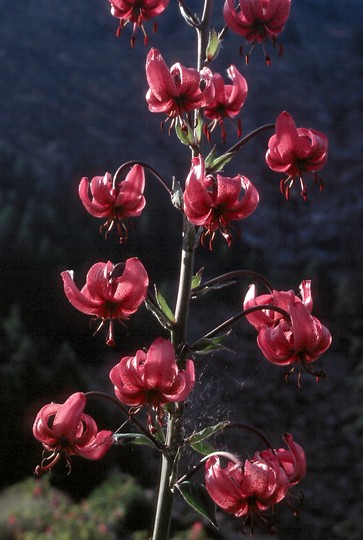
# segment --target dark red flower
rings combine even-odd
[[[144,35],[144,43],[147,44],[147,35],[145,31],[143,23],[148,20],[159,15],[164,11],[170,0],[109,0],[111,7],[111,14],[120,20],[120,26],[118,31],[118,35],[127,23],[133,23],[133,31],[131,39],[131,45],[133,46],[135,42],[135,36],[137,28],[141,28]]]
[[[215,90],[215,94],[213,99],[205,108],[203,112],[208,119],[212,120],[212,125],[208,128],[211,132],[218,122],[221,125],[223,142],[225,142],[226,136],[224,126],[224,118],[235,118],[239,113],[246,99],[248,91],[247,82],[241,73],[237,70],[235,66],[231,65],[227,71],[228,75],[232,82],[231,86],[224,83],[222,76],[218,73],[213,73],[213,83]]]
[[[293,291],[274,291],[270,294],[266,294],[255,297],[255,285],[250,287],[244,301],[243,309],[270,304],[287,312],[289,319],[281,313],[272,309],[265,308],[247,315],[247,319],[258,331],[257,342],[266,359],[275,364],[282,365],[301,364],[306,368],[311,363],[317,360],[330,346],[332,339],[330,332],[317,318],[311,315],[313,303],[311,292],[311,280],[304,280],[300,286],[302,299],[298,298]]]
[[[93,265],[87,274],[86,283],[80,291],[73,281],[73,271],[65,271],[61,273],[63,279],[65,294],[72,305],[81,312],[101,319],[101,325],[109,319],[109,330],[106,343],[110,345],[114,345],[113,326],[113,320],[128,319],[131,314],[135,313],[146,297],[148,284],[148,275],[142,263],[136,257],[127,259],[125,264],[113,265],[110,261],[106,263],[100,262]]]
[[[304,180],[304,173],[308,172],[312,172],[317,183],[319,182],[317,171],[324,167],[327,161],[328,143],[327,137],[321,132],[308,128],[297,128],[292,117],[288,112],[284,111],[278,117],[276,123],[276,134],[270,138],[266,155],[266,160],[267,164],[273,171],[282,172],[289,176],[281,181],[280,186],[282,192],[288,199],[290,190],[296,178],[300,180],[301,194],[305,199],[307,194],[307,190]],[[320,187],[323,189],[323,185],[320,180]]]
[[[70,468],[70,456],[75,455],[94,460],[101,459],[113,443],[113,432],[107,430],[99,431],[93,418],[83,412],[86,404],[86,397],[83,393],[79,392],[70,396],[63,404],[51,403],[44,406],[37,414],[33,427],[33,434],[50,454],[42,460],[41,465],[36,468],[36,474],[40,475],[44,472],[51,469],[59,460],[62,455],[66,456],[67,463]]]
[[[262,43],[264,46],[264,41],[271,40],[275,43],[277,37],[283,30],[289,16],[291,0],[239,0],[238,7],[235,6],[235,0],[226,0],[223,11],[225,22],[232,31],[244,37],[251,43]],[[266,63],[269,63],[269,58],[265,52]]]
[[[192,166],[186,181],[184,196],[184,210],[187,217],[194,225],[205,227],[206,231],[202,235],[202,243],[206,235],[210,235],[210,249],[216,232],[218,228],[230,246],[232,239],[229,226],[231,221],[240,220],[249,216],[256,209],[259,199],[258,192],[249,179],[241,175],[231,178],[223,177],[218,174],[214,177],[205,175],[205,167],[203,158],[199,156],[192,159]]]

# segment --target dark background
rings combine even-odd
[[[167,207],[167,195],[152,178],[146,185],[147,208],[126,246],[120,247],[114,237],[106,243],[98,233],[98,222],[85,213],[76,195],[80,177],[113,172],[122,162],[140,158],[159,170],[168,181],[175,175],[182,183],[189,169],[189,151],[159,129],[161,116],[148,113],[144,97],[147,89],[143,68],[148,48],[143,46],[140,31],[133,51],[129,46],[129,26],[119,40],[114,36],[118,21],[109,14],[108,1],[1,0],[0,85],[0,243],[1,339],[0,392],[2,436],[0,467],[2,488],[30,475],[41,454],[40,445],[32,440],[31,427],[35,414],[46,401],[63,401],[73,391],[92,389],[111,390],[107,371],[123,354],[131,354],[139,347],[148,346],[160,330],[144,309],[131,319],[128,330],[120,328],[118,348],[106,351],[102,335],[92,338],[87,318],[74,310],[64,297],[59,272],[73,268],[80,287],[90,265],[99,260],[118,261],[137,254],[148,269],[151,283],[156,282],[172,305],[174,297],[179,245],[179,216]],[[328,377],[318,383],[304,375],[301,389],[295,383],[284,384],[284,372],[264,361],[254,343],[255,333],[243,322],[236,327],[229,343],[238,355],[217,354],[197,361],[201,378],[189,408],[197,404],[200,426],[227,417],[256,424],[280,445],[279,432],[292,431],[307,451],[310,471],[302,486],[306,500],[302,517],[295,522],[287,510],[281,513],[282,524],[279,538],[324,539],[361,538],[362,488],[361,438],[362,340],[362,145],[363,6],[359,0],[293,1],[291,16],[281,37],[286,51],[281,59],[271,50],[272,67],[265,66],[261,49],[256,46],[247,69],[237,50],[243,41],[230,34],[214,66],[222,73],[233,62],[246,77],[250,91],[241,115],[244,135],[261,124],[274,121],[281,110],[289,110],[297,124],[326,132],[330,143],[330,162],[322,172],[326,188],[321,194],[309,178],[309,198],[305,203],[296,191],[287,203],[278,191],[279,177],[263,163],[269,134],[255,138],[225,170],[233,176],[237,171],[251,178],[260,191],[260,205],[251,218],[241,224],[241,237],[229,251],[218,238],[212,253],[202,249],[196,266],[205,266],[206,278],[236,268],[249,268],[266,275],[277,289],[293,288],[297,292],[301,279],[313,279],[314,312],[333,332],[334,344],[320,361]],[[150,45],[160,49],[168,65],[178,61],[190,66],[196,41],[192,29],[183,25],[174,1],[167,10],[158,20],[159,32],[154,36],[148,24]],[[247,282],[208,298],[192,309],[191,340],[238,310]],[[103,462],[79,465],[70,479],[55,475],[55,481],[78,497],[87,493],[116,461],[122,469],[133,470],[133,461],[114,450]],[[96,412],[116,428],[118,419],[106,408]],[[140,470],[140,479],[145,483],[146,471]],[[236,142],[230,129],[228,143]],[[217,130],[212,141],[220,144]]]

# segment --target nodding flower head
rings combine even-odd
[[[320,378],[324,373],[312,371],[309,365],[320,357],[330,346],[332,339],[330,332],[317,318],[311,315],[313,304],[311,292],[311,280],[305,280],[300,284],[301,299],[297,297],[293,291],[274,291],[270,294],[255,296],[255,286],[251,285],[244,300],[244,309],[271,304],[271,309],[264,308],[247,315],[247,319],[258,330],[257,343],[266,359],[277,365],[292,365],[294,370],[295,365],[301,365],[309,372]],[[279,312],[274,310],[273,306],[286,311],[286,316]]]
[[[145,185],[145,179],[144,170],[141,165],[135,164],[123,180],[119,180],[116,174],[114,178],[107,172],[102,176],[96,176],[90,181],[85,177],[82,178],[79,187],[79,196],[86,210],[93,216],[97,218],[106,218],[105,222],[100,229],[102,233],[105,230],[106,239],[111,230],[116,227],[121,243],[126,242],[128,235],[128,218],[140,216],[145,206],[145,199],[143,194]]]
[[[238,115],[246,99],[248,91],[247,82],[241,73],[237,70],[235,66],[231,65],[227,71],[228,75],[233,84],[225,84],[221,75],[218,73],[213,73],[213,83],[215,90],[215,94],[213,99],[205,108],[203,112],[205,116],[212,121],[210,126],[207,129],[207,135],[215,128],[218,123],[221,127],[222,135],[222,141],[225,142],[226,138],[226,134],[224,126],[224,118],[233,119]],[[238,121],[238,136],[241,136],[241,125]]]
[[[119,320],[128,319],[131,314],[135,313],[146,297],[148,284],[148,275],[142,263],[136,258],[126,259],[126,264],[120,263],[115,265],[109,261],[105,263],[101,262],[94,264],[89,270],[84,287],[79,291],[73,280],[73,271],[65,271],[61,273],[63,280],[65,293],[70,303],[81,312],[96,317],[102,321],[97,330],[101,328],[105,321],[109,320],[109,328],[106,343],[113,346],[115,342],[113,331],[113,320]]]
[[[186,399],[193,388],[195,380],[193,360],[187,359],[185,365],[185,369],[179,369],[176,360],[174,347],[171,342],[163,338],[157,338],[149,348],[147,352],[138,349],[134,357],[123,357],[110,371],[110,378],[113,384],[116,396],[123,404],[139,407],[145,404],[152,408],[157,413],[157,417],[161,423],[162,411],[162,406],[168,403],[180,402]]]
[[[267,54],[265,48],[265,40],[271,40],[276,46],[276,38],[282,32],[287,21],[290,13],[291,0],[240,0],[236,8],[235,5],[235,0],[226,0],[224,6],[223,12],[225,21],[228,27],[234,32],[242,36],[254,46],[255,43],[262,44],[264,50],[266,63],[270,65],[270,58]],[[246,61],[248,62],[249,55],[246,55]]]
[[[287,178],[281,180],[280,185],[281,191],[288,200],[290,190],[297,178],[300,182],[301,194],[305,200],[307,197],[307,190],[304,178],[305,173],[314,173],[314,181],[320,185],[320,190],[323,190],[323,183],[316,172],[323,168],[327,161],[328,153],[328,139],[322,132],[309,128],[297,128],[292,117],[288,112],[284,111],[278,117],[276,123],[276,134],[270,138],[266,155],[266,162],[270,169],[274,171],[287,174]]]
[[[183,123],[185,116],[192,111],[208,105],[214,97],[214,86],[212,80],[212,74],[209,68],[203,68],[200,72],[193,68],[187,68],[178,63],[174,64],[169,70],[165,63],[163,58],[159,51],[153,48],[147,55],[146,64],[146,74],[149,87],[146,96],[148,107],[151,112],[164,113],[175,122],[176,121]]]
[[[36,467],[35,473],[39,475],[49,470],[59,461],[61,457],[65,456],[67,464],[70,471],[70,457],[74,455],[93,460],[101,459],[113,443],[113,432],[107,430],[99,431],[93,418],[83,412],[86,404],[86,395],[79,392],[70,396],[63,404],[51,403],[44,406],[37,414],[33,427],[33,435],[43,444],[46,454],[42,460],[41,465]]]
[[[144,35],[144,44],[148,44],[148,38],[144,26],[144,22],[161,14],[166,8],[170,0],[109,0],[111,7],[111,11],[112,15],[120,20],[120,24],[117,33],[118,37],[122,30],[127,23],[133,23],[133,30],[131,38],[131,46],[133,47],[135,43],[135,39],[137,28],[141,28]],[[157,27],[155,23],[152,30],[156,32]]]
[[[205,175],[205,167],[203,158],[199,156],[192,159],[192,165],[188,176],[186,180],[184,196],[184,211],[189,221],[195,225],[204,227],[205,230],[201,237],[202,244],[208,234],[210,237],[209,246],[210,250],[216,231],[220,230],[229,247],[233,239],[230,230],[230,222],[237,220],[241,220],[249,216],[256,209],[259,199],[258,192],[249,179],[241,175],[231,178],[223,177],[218,174],[214,177]]]

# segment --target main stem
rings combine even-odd
[[[170,414],[167,427],[166,444],[168,450],[167,454],[162,456],[158,498],[152,540],[167,540],[169,536],[173,499],[173,493],[171,489],[173,483],[173,479],[177,477],[179,451],[183,441],[183,420],[184,408],[183,403],[177,403]],[[191,285],[194,265],[195,230],[183,215],[183,242],[179,280],[175,314],[175,322],[171,337],[178,359],[179,368],[183,369],[185,365],[185,359],[181,353],[186,337],[186,331],[189,309]]]

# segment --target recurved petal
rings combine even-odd
[[[152,93],[161,103],[167,101],[172,97],[178,96],[178,92],[173,79],[168,68],[165,63],[163,58],[158,49],[152,48],[147,55],[146,64],[146,75],[149,86]]]
[[[297,129],[294,121],[291,115],[284,110],[278,117],[276,121],[276,132],[275,147],[282,161],[286,162],[290,162],[296,154],[300,153],[301,145]]]
[[[69,441],[73,441],[79,431],[79,426],[86,402],[86,395],[80,392],[78,392],[73,394],[66,400],[64,404],[59,407],[55,415],[53,422],[53,431],[56,436],[60,438],[63,438]]]
[[[96,460],[101,459],[106,453],[113,444],[113,432],[108,430],[103,430],[98,432],[87,445],[80,445],[76,447],[76,454],[87,459]]]
[[[175,358],[175,353],[174,348],[171,342],[163,338],[157,338],[152,344],[148,350],[144,368],[144,384],[149,389],[161,388],[165,387],[167,388],[172,386],[178,371]]]
[[[282,365],[288,365],[296,361],[295,350],[286,336],[285,332],[281,329],[281,321],[275,328],[264,325],[260,328],[257,339],[257,343],[266,359],[275,364]]]
[[[126,317],[135,312],[146,297],[149,280],[146,270],[138,258],[135,257],[127,259],[125,268],[122,275],[114,281],[117,285],[113,298],[114,302],[119,303],[117,307],[119,315],[122,317]]]
[[[33,427],[33,433],[36,439],[37,439],[41,442],[48,447],[54,447],[58,442],[58,438],[55,434],[53,430],[49,425],[50,420],[54,417],[57,411],[62,405],[55,403],[44,405],[38,413],[34,422]]]
[[[87,178],[83,177],[79,185],[79,194],[81,201],[85,208],[89,213],[95,217],[108,217],[110,214],[110,207],[100,203],[99,201],[95,201],[93,197],[92,201],[89,196],[89,192],[90,184]]]
[[[235,469],[231,473],[230,469],[236,465],[231,463],[223,470],[220,464],[220,460],[218,456],[212,456],[206,461],[205,472],[205,483],[207,491],[215,503],[223,509],[238,516],[242,516],[248,513],[248,503],[241,493],[239,487],[243,477],[242,471]]]
[[[177,402],[184,401],[188,396],[192,390],[194,386],[195,381],[194,362],[191,360],[187,360],[186,366],[186,370],[180,370],[175,379],[171,387],[167,391],[162,389],[161,391],[167,402]]]
[[[77,309],[83,313],[90,315],[97,315],[102,305],[102,301],[98,299],[94,299],[86,296],[77,288],[73,280],[73,271],[69,270],[61,273],[63,281],[65,293],[70,303]]]

